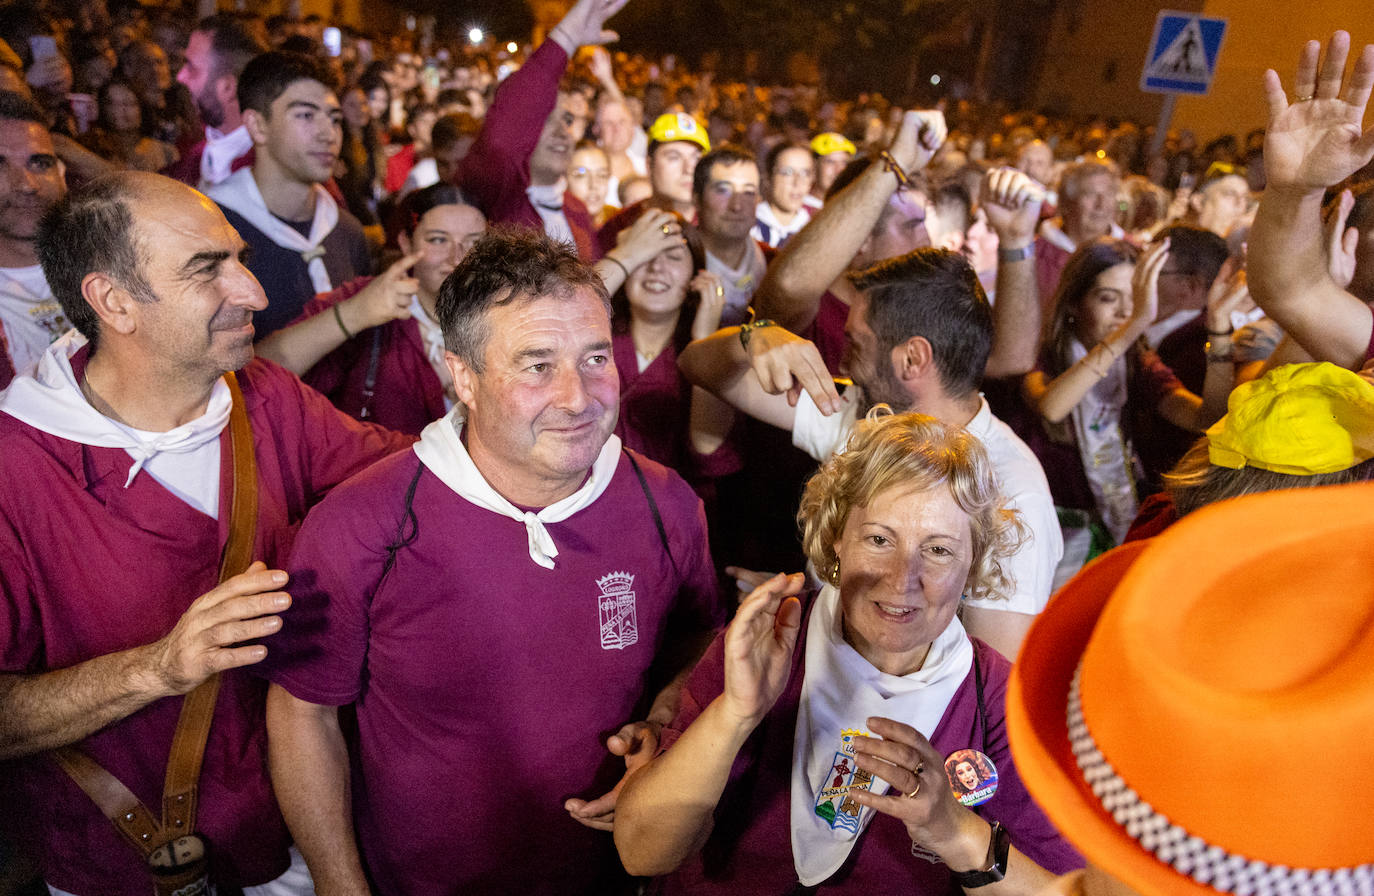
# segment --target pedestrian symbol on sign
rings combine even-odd
[[[1214,74],[1221,41],[1225,28],[1225,20],[1201,18],[1193,13],[1160,12],[1142,78],[1141,88],[1150,91],[1173,93],[1206,93]]]

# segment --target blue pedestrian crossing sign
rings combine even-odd
[[[1225,19],[1207,18],[1191,13],[1162,10],[1158,15],[1140,86],[1143,91],[1179,94],[1206,94],[1210,88],[1227,23]]]

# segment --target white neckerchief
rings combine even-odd
[[[544,524],[560,522],[594,503],[610,484],[619,463],[621,443],[617,436],[611,435],[592,466],[591,473],[584,485],[571,495],[536,512],[522,511],[492,488],[475,465],[461,440],[463,406],[459,405],[448,414],[425,427],[414,449],[423,464],[454,492],[476,506],[523,523],[527,532],[529,553],[532,560],[546,569],[553,569],[558,550]]]
[[[59,304],[54,300],[40,265],[17,268],[0,268],[0,324],[3,328],[13,369],[17,373],[24,372],[38,361],[49,345],[70,328]]]
[[[1077,244],[1062,230],[1062,218],[1044,220],[1040,226],[1039,235],[1048,242],[1067,252],[1072,253],[1077,250]],[[1108,235],[1114,239],[1124,239],[1126,233],[1114,222],[1110,227]]]
[[[307,265],[307,269],[316,293],[327,292],[333,289],[323,258],[325,254],[323,242],[339,222],[339,211],[336,202],[320,184],[311,185],[315,195],[315,210],[309,237],[302,236],[299,232],[270,212],[248,167],[236,171],[221,183],[206,190],[206,195],[214,201],[235,211],[280,247],[298,252]]]
[[[1135,517],[1138,507],[1131,457],[1131,448],[1125,439],[1121,424],[1122,416],[1127,400],[1127,367],[1125,357],[1113,362],[1107,376],[1098,381],[1069,414],[1081,461],[1102,520],[1119,545]],[[1078,363],[1088,351],[1076,339],[1070,344],[1070,363]]]
[[[128,488],[143,468],[181,499],[216,517],[219,482],[219,436],[228,422],[232,400],[227,385],[222,378],[213,385],[205,415],[163,433],[144,432],[121,424],[101,414],[86,401],[70,363],[71,356],[87,342],[75,329],[53,344],[44,354],[32,376],[18,376],[0,396],[0,410],[43,432],[85,445],[124,449],[134,460],[123,487]],[[194,455],[195,464],[186,463]]]
[[[843,639],[839,591],[828,584],[819,591],[808,625],[803,682],[795,731],[791,781],[790,822],[792,851],[799,880],[804,886],[814,886],[829,878],[844,862],[873,815],[871,809],[861,811],[858,835],[830,825],[815,813],[818,794],[827,785],[843,729],[865,730],[868,716],[881,716],[911,725],[929,739],[972,666],[973,647],[957,617],[936,637],[921,669],[904,676],[891,676],[875,668]],[[870,792],[881,795],[887,791],[889,784],[876,777]]]
[[[412,318],[417,324],[428,363],[435,372],[444,388],[446,408],[451,410],[457,399],[451,374],[445,362],[446,349],[442,331],[438,323],[433,320],[425,310],[417,295],[412,295],[409,310]]]
[[[541,219],[547,236],[575,249],[575,241],[563,208],[565,187],[561,178],[558,183],[550,185],[531,185],[526,188],[526,194]]]
[[[241,123],[237,128],[226,134],[207,126],[205,131],[206,143],[201,157],[200,170],[200,187],[203,191],[228,179],[233,172],[233,163],[253,148],[252,138]]]
[[[789,237],[802,229],[810,221],[811,211],[805,204],[798,210],[789,224],[781,223],[774,209],[765,199],[756,205],[756,223],[751,230],[751,236],[756,239],[765,242],[770,246],[776,248]],[[764,228],[768,229],[765,237]]]

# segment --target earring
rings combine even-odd
[[[831,569],[829,578],[832,583],[838,583],[840,575],[840,561],[837,557]]]
[[[1072,325],[1076,324],[1076,315],[1071,313],[1066,315],[1066,320],[1067,324]]]

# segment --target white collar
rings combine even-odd
[[[573,494],[536,512],[522,511],[496,491],[481,474],[462,442],[463,408],[460,404],[448,414],[425,427],[414,449],[421,462],[454,492],[476,506],[523,523],[526,528],[530,558],[545,569],[554,569],[558,550],[544,524],[560,522],[595,502],[608,487],[619,463],[621,446],[618,436],[610,435],[593,464],[587,481]]]
[[[147,463],[160,453],[190,453],[217,439],[228,422],[232,399],[223,377],[214,384],[205,414],[164,433],[145,432],[122,425],[100,413],[85,400],[69,360],[87,341],[74,329],[52,344],[43,355],[32,375],[17,377],[0,396],[0,410],[43,432],[85,445],[125,449],[135,460],[126,479],[126,489]]]
[[[844,863],[874,813],[863,809],[856,820],[832,825],[816,812],[831,786],[847,732],[862,731],[869,716],[881,716],[910,724],[929,739],[972,666],[973,648],[957,616],[933,641],[922,668],[905,676],[891,676],[875,668],[844,640],[841,621],[842,612],[839,591],[828,584],[818,594],[808,622],[803,683],[795,731],[791,781],[790,816],[791,845],[795,868],[802,885],[813,886],[829,878]],[[876,777],[869,790],[880,795],[888,791],[888,783]],[[838,810],[846,798],[841,793],[826,800]]]
[[[252,167],[245,167],[231,174],[221,183],[206,189],[206,195],[214,201],[235,211],[280,247],[298,252],[305,263],[316,293],[332,291],[333,287],[323,260],[325,253],[323,242],[334,229],[339,219],[339,208],[331,195],[319,184],[311,185],[315,195],[314,214],[309,236],[304,236],[269,210],[253,176]]]

